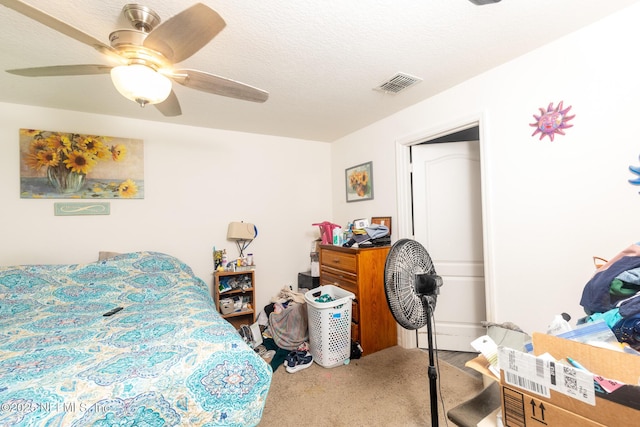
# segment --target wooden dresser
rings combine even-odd
[[[397,344],[397,324],[388,307],[384,287],[384,269],[386,258],[391,246],[367,248],[351,248],[329,245],[320,245],[320,286],[333,285],[338,286],[355,294],[355,300],[353,304],[351,336],[353,340],[358,341],[363,349],[363,356]]]

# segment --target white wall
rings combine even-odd
[[[297,286],[297,273],[309,269],[309,243],[320,235],[312,223],[331,217],[331,199],[326,183],[330,181],[330,144],[294,139],[198,128],[0,103],[0,144],[3,148],[0,158],[0,242],[0,265],[90,262],[96,260],[100,250],[117,251],[153,250],[174,255],[192,267],[197,275],[210,285],[212,280],[212,247],[226,248],[231,257],[238,256],[235,244],[226,240],[227,225],[232,221],[245,221],[257,224],[259,236],[247,249],[255,256],[258,308],[263,307],[285,285]],[[141,200],[109,200],[112,213],[108,216],[54,216],[53,199],[20,199],[18,128],[54,130],[144,139],[145,156],[145,198]]]
[[[332,144],[333,220],[344,222],[354,218],[389,214],[397,218],[395,154],[396,142],[417,134],[425,134],[463,122],[470,117],[483,117],[483,141],[487,211],[488,278],[494,291],[489,320],[500,322],[512,321],[530,332],[544,330],[554,314],[565,311],[576,319],[585,315],[579,303],[583,287],[593,272],[592,255],[611,257],[630,244],[640,240],[637,230],[640,207],[640,188],[629,185],[629,165],[639,165],[640,144],[637,135],[637,119],[640,115],[640,57],[637,53],[637,42],[640,38],[640,5],[636,4],[608,18],[348,136]],[[553,141],[531,137],[533,116],[552,102],[556,106],[561,100],[577,117],[570,122],[575,125]],[[344,179],[339,172],[346,167],[373,159],[375,198],[372,202],[345,203],[343,193]]]
[[[240,219],[258,224],[259,238],[250,246],[258,264],[258,305],[264,305],[282,285],[295,284],[297,272],[307,269],[309,244],[319,233],[310,223],[327,220],[342,224],[359,217],[391,216],[397,221],[395,143],[417,134],[427,134],[472,117],[483,117],[483,141],[487,211],[489,285],[495,291],[489,320],[515,322],[528,331],[543,330],[555,312],[566,311],[576,318],[583,315],[578,303],[583,286],[593,272],[592,255],[610,257],[640,237],[635,233],[640,202],[639,188],[629,185],[628,165],[640,165],[636,121],[640,113],[640,62],[635,41],[640,40],[640,5],[636,4],[617,14],[339,140],[333,144],[163,124],[0,103],[0,142],[5,150],[0,158],[1,264],[82,262],[94,260],[99,250],[156,250],[176,255],[193,267],[197,275],[210,284],[211,246],[225,246],[234,254],[234,246],[225,240],[227,223]],[[145,139],[145,200],[112,200],[110,217],[54,217],[52,200],[19,199],[18,132],[19,127],[94,133]],[[533,116],[540,107],[563,100],[575,115],[574,126],[553,142],[531,137]],[[346,204],[343,169],[371,160],[374,167],[374,200]]]

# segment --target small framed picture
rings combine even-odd
[[[372,161],[348,168],[345,171],[346,202],[352,202],[368,200],[373,199],[373,186]]]
[[[388,235],[391,236],[392,232],[392,225],[391,217],[372,217],[371,220],[371,224],[376,224],[383,225],[387,227],[388,227],[389,231]]]

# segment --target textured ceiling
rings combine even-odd
[[[466,0],[324,0],[320,1],[296,0],[203,0],[205,4],[217,11],[227,23],[226,28],[200,51],[180,64],[180,68],[197,69],[246,83],[268,91],[271,97],[263,105],[200,92],[173,84],[184,113],[179,117],[165,118],[153,107],[143,108],[117,94],[108,75],[27,78],[0,72],[0,101],[128,117],[156,121],[330,142],[593,22],[638,1],[634,0],[503,0],[495,5],[476,6]],[[29,19],[0,5],[0,70],[53,65],[107,63],[102,55],[92,48]],[[108,34],[118,28],[130,28],[120,12],[126,1],[100,0],[68,0],[64,2],[29,0],[27,2],[108,44]],[[372,89],[398,72],[420,77],[423,81],[398,94],[381,93]],[[148,0],[144,3],[165,19],[192,5],[194,0]]]

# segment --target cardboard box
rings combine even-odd
[[[493,372],[489,368],[489,362],[484,355],[480,354],[475,358],[464,363],[466,367],[473,369],[482,374],[486,377],[490,378],[492,380],[499,381],[499,378],[495,376]]]
[[[542,400],[538,396],[526,393],[519,389],[504,385],[501,387],[502,407],[502,419],[504,427],[523,427],[527,426],[554,427],[603,427],[606,425],[591,420],[552,404]],[[615,425],[623,426],[624,424],[616,424]]]
[[[511,419],[511,423],[505,426],[520,426],[537,424],[518,424],[520,419],[534,420],[534,408],[542,409],[541,402],[544,406],[547,426],[595,425],[616,426],[638,425],[640,421],[640,356],[633,355],[593,346],[544,334],[533,333],[534,356],[508,348],[501,348],[499,352],[500,378],[503,395],[503,417]],[[556,362],[540,356],[547,352],[556,360],[560,361],[569,357],[578,362],[589,371],[579,369],[567,363]],[[509,398],[518,404],[512,405]],[[524,409],[519,405],[524,401]]]
[[[534,395],[527,393],[520,389],[505,385],[501,385],[501,405],[502,413],[501,417],[503,427],[525,427],[529,426],[550,427],[569,427],[573,426],[588,427],[604,427],[604,424],[593,421],[544,401]],[[491,380],[500,381],[488,368],[489,362],[482,354],[464,364],[466,366],[479,372]],[[491,421],[493,426],[497,425],[495,421],[496,415],[494,414]]]

